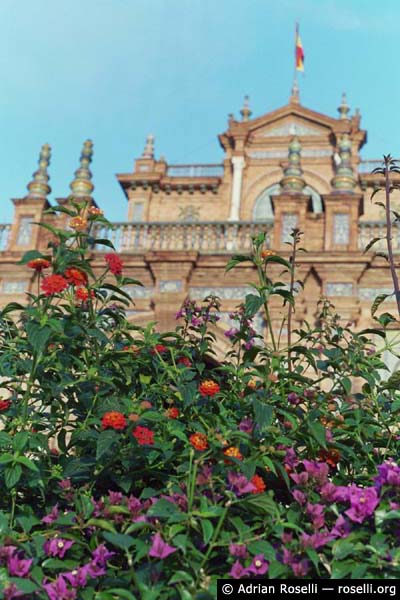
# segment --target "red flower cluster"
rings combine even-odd
[[[111,272],[115,275],[121,275],[122,273],[122,269],[123,265],[122,261],[118,255],[114,253],[107,253],[104,258]]]
[[[40,272],[44,269],[46,269],[50,267],[50,263],[48,260],[41,258],[37,258],[28,262],[27,265],[30,268],[35,270],[36,271]]]
[[[117,411],[111,411],[104,414],[102,418],[102,428],[104,429],[111,428],[115,430],[122,430],[126,428],[127,422],[123,414]]]
[[[156,344],[151,350],[151,354],[161,353],[165,353],[168,349],[165,345],[161,344]]]
[[[212,380],[204,380],[199,386],[199,391],[202,396],[213,396],[219,392],[220,388],[219,384]]]
[[[337,468],[336,467],[340,460],[341,456],[340,452],[336,449],[332,448],[328,450],[324,450],[324,449],[319,452],[318,459],[320,461],[326,462],[330,467],[335,468]]]
[[[139,445],[154,445],[154,432],[147,428],[142,426],[137,426],[132,432],[132,434],[136,439]]]
[[[171,407],[166,410],[166,416],[171,419],[175,419],[179,417],[180,413],[179,409],[176,407]]]
[[[90,299],[95,297],[94,291],[92,290],[88,290],[87,288],[83,287],[77,287],[75,291],[75,299],[83,301],[87,301],[90,295]]]
[[[205,434],[201,433],[193,433],[189,438],[189,440],[191,444],[195,449],[199,451],[203,451],[207,449],[208,448],[208,444],[207,437]]]
[[[88,279],[87,274],[76,268],[72,267],[65,270],[64,276],[70,285],[79,286],[87,284]]]
[[[68,287],[68,282],[62,275],[53,274],[44,278],[42,282],[41,287],[46,296],[50,296],[61,292]]]
[[[266,486],[264,481],[262,477],[256,474],[250,480],[253,485],[254,485],[255,489],[252,493],[255,494],[262,493],[266,490]]]
[[[11,401],[9,400],[0,398],[0,411],[4,411],[8,409],[10,407],[11,403]]]
[[[178,357],[177,363],[180,364],[184,365],[186,367],[190,367],[193,365],[188,357],[180,357],[179,359]]]

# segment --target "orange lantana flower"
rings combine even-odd
[[[256,474],[250,480],[253,485],[254,485],[255,489],[252,493],[255,494],[262,493],[265,491],[266,487],[265,483],[262,477]]]
[[[228,457],[232,457],[238,459],[236,460],[241,460],[244,458],[243,457],[239,449],[240,448],[238,448],[234,446],[230,446],[224,451],[224,455]]]
[[[27,265],[28,267],[37,271],[41,271],[50,267],[50,262],[47,260],[43,258],[37,258],[28,262]]]
[[[199,391],[202,396],[213,396],[219,392],[220,388],[219,384],[212,380],[204,380],[199,386]]]
[[[208,447],[208,442],[207,437],[205,434],[201,433],[193,433],[189,438],[189,440],[191,444],[195,449],[199,451],[203,451],[207,449]]]
[[[102,428],[104,429],[111,428],[117,430],[122,430],[126,428],[127,422],[124,415],[117,411],[111,411],[104,414],[102,418]]]

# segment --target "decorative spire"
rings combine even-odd
[[[92,178],[92,174],[89,168],[93,154],[93,142],[90,140],[86,140],[83,145],[80,160],[80,167],[75,172],[75,177],[70,186],[73,198],[77,200],[87,199],[91,199],[91,194],[94,190],[94,186],[91,180]]]
[[[40,165],[33,175],[33,179],[27,186],[28,191],[27,198],[31,199],[46,200],[47,196],[51,191],[49,184],[48,186],[49,176],[47,170],[50,162],[51,152],[51,148],[49,144],[44,144],[41,149],[38,164]]]
[[[346,193],[353,193],[354,188],[356,185],[356,181],[351,163],[351,141],[348,134],[343,134],[339,140],[338,151],[335,162],[335,175],[332,180],[332,186],[335,191]]]
[[[347,93],[343,92],[340,107],[339,105],[338,110],[340,117],[338,118],[343,119],[349,119],[348,112],[349,114],[350,109],[349,105],[347,103],[347,99],[346,94]]]
[[[142,158],[153,159],[154,159],[154,139],[155,141],[154,135],[151,134],[147,136],[144,150],[142,154]]]
[[[248,121],[252,113],[251,109],[249,107],[249,96],[247,95],[244,97],[244,101],[243,106],[240,112],[242,116],[242,121]]]
[[[301,193],[306,184],[302,176],[303,175],[303,171],[301,167],[301,145],[297,136],[295,135],[290,142],[288,150],[288,164],[284,169],[284,175],[281,181],[282,193]]]
[[[295,78],[293,84],[292,90],[291,91],[290,104],[300,104],[299,86],[298,85],[297,78]]]

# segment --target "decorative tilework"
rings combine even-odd
[[[262,134],[262,137],[266,137],[285,136],[289,135],[308,136],[321,136],[321,131],[315,128],[296,122],[289,122],[269,130]]]
[[[334,283],[326,283],[326,294],[329,296],[353,296],[353,283],[342,283],[336,282]]]
[[[282,220],[281,241],[282,243],[287,242],[292,240],[291,235],[292,231],[297,225],[297,220],[298,218],[296,213],[284,213],[282,216]]]
[[[7,294],[20,293],[24,293],[26,290],[28,286],[28,282],[25,280],[10,280],[6,281],[2,282],[1,290],[2,292]]]
[[[174,292],[178,292],[182,290],[182,281],[180,280],[160,280],[159,285],[160,292],[163,293]]]
[[[281,150],[272,150],[270,151],[249,151],[246,155],[250,158],[260,159],[279,158],[287,158],[287,151]],[[301,154],[302,158],[311,158],[328,157],[332,155],[332,151],[329,149],[302,149]]]
[[[341,245],[346,245],[349,243],[350,229],[349,215],[346,213],[334,213],[333,234],[333,240],[334,244]]]
[[[364,288],[359,288],[359,298],[363,300],[374,300],[378,295],[383,294],[393,294],[394,290],[390,288],[378,288],[366,287]],[[394,301],[394,297],[393,295],[393,299]]]
[[[231,299],[244,300],[245,295],[250,292],[250,288],[246,286],[242,286],[238,287],[193,287],[189,288],[189,294],[192,299],[197,299],[202,300],[206,297],[210,295],[214,295],[219,297],[222,299]]]
[[[31,243],[32,226],[32,222],[33,216],[25,216],[21,217],[17,236],[17,245],[22,246],[27,246]]]
[[[128,293],[131,298],[143,298],[148,299],[146,298],[151,298],[154,293],[154,288],[152,287],[146,287],[130,285],[126,285],[128,286],[123,286],[122,289],[127,293]]]

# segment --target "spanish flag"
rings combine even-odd
[[[301,40],[299,34],[299,29],[298,24],[296,24],[295,45],[295,52],[296,70],[304,72],[304,53]]]

